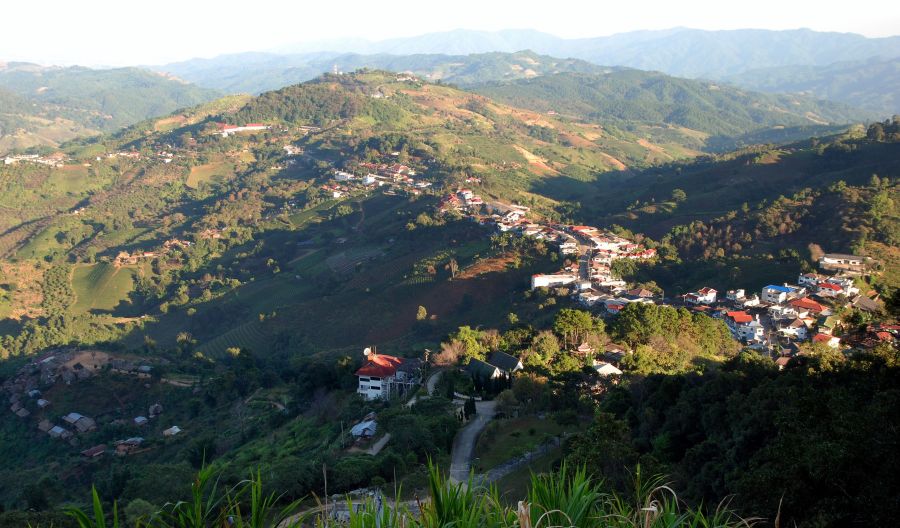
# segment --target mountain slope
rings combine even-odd
[[[100,70],[78,67],[58,68],[22,63],[9,63],[0,66],[0,87],[36,104],[51,105],[63,116],[93,129],[111,131],[150,117],[167,114],[176,109],[211,100],[218,96],[218,92],[201,88],[148,71],[135,68],[123,68]]]
[[[761,130],[788,127],[808,127],[846,123],[865,118],[868,114],[837,104],[817,101],[797,96],[778,96],[744,91],[724,85],[671,77],[658,73],[633,70],[622,70],[601,74],[560,74],[519,81],[483,85],[472,88],[477,92],[500,101],[541,112],[555,112],[598,123],[610,122],[624,127],[629,123],[664,124],[697,130],[714,137],[710,143],[715,149],[729,144],[724,138],[732,138]]]
[[[53,105],[31,101],[0,87],[0,155],[11,150],[42,146],[56,147],[63,142],[79,137],[95,135],[98,131],[72,118],[72,113]]]
[[[575,59],[562,59],[541,55],[528,51],[512,53],[493,52],[467,55],[427,54],[395,55],[384,53],[372,55],[323,53],[294,55],[282,55],[255,53],[229,55],[208,59],[198,59],[157,67],[158,71],[167,72],[200,85],[228,92],[242,92],[257,93],[309,80],[336,68],[340,71],[353,71],[364,68],[397,71],[408,71],[431,81],[440,81],[463,85],[526,78],[561,72],[602,72],[610,69]]]
[[[862,61],[843,62],[822,66],[788,66],[751,70],[725,78],[731,83],[751,89],[769,92],[792,93],[800,93],[818,98],[842,102],[860,108],[865,108],[886,116],[900,113],[900,57],[885,60],[873,59]]]

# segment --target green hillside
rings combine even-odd
[[[900,83],[900,58],[887,59],[873,58],[868,60],[841,62],[824,66],[800,66],[780,67],[751,70],[726,78],[728,82],[754,90],[782,93],[796,93],[843,103],[876,112],[881,118],[900,113],[900,93],[897,88]]]
[[[99,263],[93,265],[77,266],[73,269],[71,281],[74,295],[76,300],[72,307],[73,313],[87,313],[95,310],[100,311],[113,312],[120,304],[128,302],[128,296],[133,290],[137,270],[132,267],[126,267],[120,268],[107,263]]]
[[[553,112],[602,124],[611,123],[627,128],[630,123],[665,124],[701,131],[711,136],[707,143],[712,149],[723,150],[734,147],[736,137],[753,132],[775,131],[791,127],[819,127],[820,131],[828,130],[827,125],[843,124],[863,119],[868,114],[841,105],[794,96],[776,96],[744,91],[726,85],[670,77],[663,74],[633,70],[623,70],[600,74],[561,74],[511,82],[484,85],[474,88],[477,92],[508,104],[541,112]],[[803,129],[797,137],[806,137],[814,131]]]
[[[283,55],[252,53],[208,59],[195,59],[181,63],[169,64],[156,69],[162,72],[170,72],[193,83],[231,93],[240,92],[258,93],[313,79],[336,68],[340,71],[348,72],[364,68],[406,72],[410,72],[427,80],[463,85],[527,78],[563,72],[578,72],[589,73],[609,71],[608,67],[599,66],[577,59],[566,59],[542,55],[529,51],[518,51],[514,53],[497,52],[451,55],[442,53],[426,54],[391,54],[323,53],[296,55]]]
[[[827,505],[847,500],[841,489],[816,488],[821,502],[809,498],[817,479],[792,459],[765,456],[771,438],[797,433],[785,417],[805,409],[800,401],[760,413],[778,424],[753,423],[745,428],[757,439],[747,445],[704,413],[704,429],[721,437],[710,449],[743,449],[706,470],[717,479],[736,470],[746,478],[716,486],[690,473],[703,468],[692,455],[696,438],[643,412],[631,389],[656,391],[655,375],[676,386],[707,380],[751,379],[747,392],[763,392],[777,370],[767,357],[741,350],[723,321],[683,308],[633,302],[617,316],[582,309],[565,289],[528,287],[532,277],[574,263],[544,239],[499,232],[441,204],[462,186],[475,191],[492,211],[517,202],[536,222],[596,225],[658,250],[658,256],[641,264],[621,258],[613,265],[629,282],[673,297],[701,285],[750,288],[792,280],[823,251],[857,251],[877,259],[880,267],[858,283],[890,301],[897,290],[899,131],[895,121],[803,141],[704,156],[711,133],[757,134],[776,110],[755,114],[734,103],[713,116],[714,91],[634,74],[635,104],[598,123],[586,116],[523,108],[476,93],[388,71],[366,70],[320,78],[253,97],[230,97],[143,121],[116,134],[66,143],[59,167],[26,161],[0,167],[0,246],[4,275],[0,285],[0,385],[5,393],[39,385],[49,407],[24,393],[17,411],[0,413],[0,448],[8,460],[0,470],[0,505],[32,520],[66,504],[82,504],[94,485],[103,501],[146,511],[189,496],[192,472],[208,463],[228,489],[256,469],[285,500],[340,494],[369,485],[402,490],[404,500],[424,495],[428,460],[448,465],[462,410],[496,405],[503,417],[479,439],[480,472],[551,440],[538,456],[547,467],[560,458],[601,470],[612,491],[632,489],[628,474],[637,464],[674,477],[690,505],[713,504],[740,489],[735,508],[746,516],[779,501],[780,489],[765,487],[788,470],[796,482],[785,502],[791,521],[840,518]],[[356,392],[363,348],[375,345],[379,353],[422,359],[445,369],[429,399],[420,391],[415,404],[366,402]],[[820,374],[818,362],[783,381],[778,395],[806,389],[839,401],[829,376],[857,377],[873,390],[849,401],[855,406],[891,396],[871,379],[891,375],[888,352],[878,348],[885,365],[866,369],[867,354]],[[472,379],[456,367],[498,350],[521,357],[525,369],[511,385]],[[569,352],[583,342],[599,349],[618,345],[634,352],[620,362],[626,374],[614,383],[600,378],[587,358]],[[43,418],[54,424],[73,411],[94,418],[98,428],[77,435],[77,447],[39,430]],[[380,433],[392,435],[380,451],[350,437],[349,428],[376,411]],[[835,459],[870,467],[879,450],[854,448],[853,435],[841,435]],[[866,333],[866,323],[891,320],[891,311],[867,314],[841,306],[846,333]],[[705,111],[694,121],[654,122],[666,107],[678,114],[680,97]],[[57,379],[28,361],[51,356],[72,367]],[[497,480],[503,491],[521,490],[525,466]],[[881,519],[890,504],[851,512],[853,520]],[[682,416],[709,403],[685,391]],[[143,426],[133,420],[158,402],[165,410]],[[262,123],[266,128],[229,133],[221,124]],[[484,399],[455,405],[443,397],[457,392]],[[855,473],[848,485],[877,497]],[[338,169],[376,180],[338,180]],[[135,436],[145,439],[135,449],[115,443]],[[80,452],[104,443],[96,459]],[[827,385],[809,389],[806,375]],[[805,343],[813,360],[823,351]],[[830,415],[822,431],[840,422]],[[868,433],[875,419],[860,421]]]
[[[212,100],[220,94],[216,91],[201,88],[145,70],[130,68],[99,70],[80,67],[45,67],[24,63],[4,63],[0,70],[0,152],[43,146],[55,147],[74,138],[94,135],[99,131],[110,132],[154,116],[169,114],[174,110]]]

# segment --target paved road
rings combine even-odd
[[[431,374],[426,383],[427,395],[433,395],[436,385],[440,378],[443,373],[443,370],[438,370]]]
[[[425,384],[425,391],[427,395],[432,395],[435,389],[436,385],[440,378],[444,370],[437,370],[430,375]],[[418,400],[421,394],[417,394],[406,403],[406,407],[412,407]]]
[[[470,472],[476,441],[481,433],[496,413],[496,401],[482,401],[476,403],[476,416],[458,432],[454,440],[451,452],[450,482],[455,483],[466,482]]]

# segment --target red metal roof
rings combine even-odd
[[[753,317],[749,314],[743,311],[732,311],[725,314],[737,323],[748,323],[752,321]]]
[[[821,282],[816,286],[820,289],[824,288],[825,289],[829,289],[833,291],[838,291],[838,292],[842,291],[842,288],[838,285],[831,283],[825,282]]]
[[[789,303],[795,307],[805,309],[816,312],[821,312],[825,310],[825,307],[817,302],[805,297],[803,298],[794,300]]]
[[[393,376],[396,372],[397,368],[403,363],[403,359],[392,356],[380,354],[370,355],[368,362],[356,372],[356,376],[365,376],[384,377]]]

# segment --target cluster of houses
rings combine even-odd
[[[186,249],[192,245],[190,241],[174,238],[165,241],[160,249],[156,251],[142,251],[132,253],[124,250],[119,252],[113,260],[113,264],[118,267],[137,264],[142,260],[149,259],[153,259],[170,253],[176,249]]]
[[[778,359],[784,364],[789,356],[796,352],[798,343],[808,341],[836,348],[842,348],[842,340],[834,334],[841,324],[833,311],[838,306],[847,306],[863,311],[874,312],[880,309],[876,301],[862,294],[845,268],[840,268],[838,275],[825,275],[817,273],[804,273],[799,275],[795,284],[773,284],[763,287],[758,294],[749,295],[742,289],[729,290],[722,299],[716,290],[708,287],[682,295],[681,299],[685,305],[714,317],[723,319],[735,338],[751,348],[782,352],[784,356]],[[871,345],[894,338],[890,332],[880,335],[874,330],[875,338]],[[821,268],[834,271],[838,269],[823,259],[833,259],[827,254],[820,262]],[[865,259],[853,256],[851,260],[865,267]],[[863,273],[865,268],[857,268],[851,273]],[[847,255],[838,255],[838,259],[847,262]]]
[[[561,255],[580,255],[580,262],[567,265],[557,273],[533,275],[531,281],[531,288],[548,287],[570,287],[573,295],[582,304],[588,307],[592,307],[602,304],[608,311],[616,312],[630,302],[647,302],[654,295],[646,290],[637,292],[628,290],[626,282],[612,272],[612,263],[618,259],[640,260],[651,259],[656,256],[656,250],[652,248],[644,248],[625,238],[590,226],[576,226],[564,225],[540,226],[540,231],[535,234],[535,227],[528,225],[521,231],[524,236],[532,236],[545,239],[555,243]]]
[[[439,203],[439,207],[440,211],[445,212],[452,210],[470,214],[478,214],[485,203],[482,197],[467,188],[460,188],[455,193],[444,196]]]
[[[34,154],[8,155],[4,159],[4,165],[14,165],[20,163],[34,163],[58,168],[63,166],[68,160],[67,156],[61,152],[55,152],[45,156]]]
[[[223,137],[227,137],[234,134],[242,132],[256,132],[266,130],[271,126],[260,123],[250,123],[243,125],[232,125],[224,123],[216,123],[218,133]]]
[[[36,428],[51,438],[66,441],[73,445],[78,445],[78,436],[95,431],[98,427],[95,419],[76,411],[59,416],[57,420],[51,420],[52,403],[43,391],[51,388],[58,383],[69,384],[95,376],[101,369],[108,368],[110,372],[136,377],[140,379],[151,377],[152,367],[131,359],[115,357],[105,352],[93,350],[86,351],[67,348],[45,351],[19,369],[15,375],[5,381],[0,389],[7,399],[10,411],[23,420],[32,417],[37,421]],[[141,426],[163,413],[162,404],[156,403],[149,406],[147,416],[138,416],[131,420],[132,425]],[[120,455],[141,444],[128,439],[122,442],[125,447],[116,448]],[[178,434],[181,430],[175,427],[162,432],[167,436]],[[91,447],[89,457],[98,456],[104,452]],[[128,425],[125,420],[116,420],[122,425]]]
[[[366,188],[376,186],[402,190],[414,195],[419,195],[426,189],[432,186],[431,182],[415,178],[417,172],[409,166],[397,163],[391,164],[365,162],[359,164],[360,171],[366,173],[361,176],[350,172],[334,169],[333,174],[334,181],[342,186],[326,187],[335,193],[335,198],[341,197],[338,193],[345,193],[351,191],[350,186],[360,186]]]

